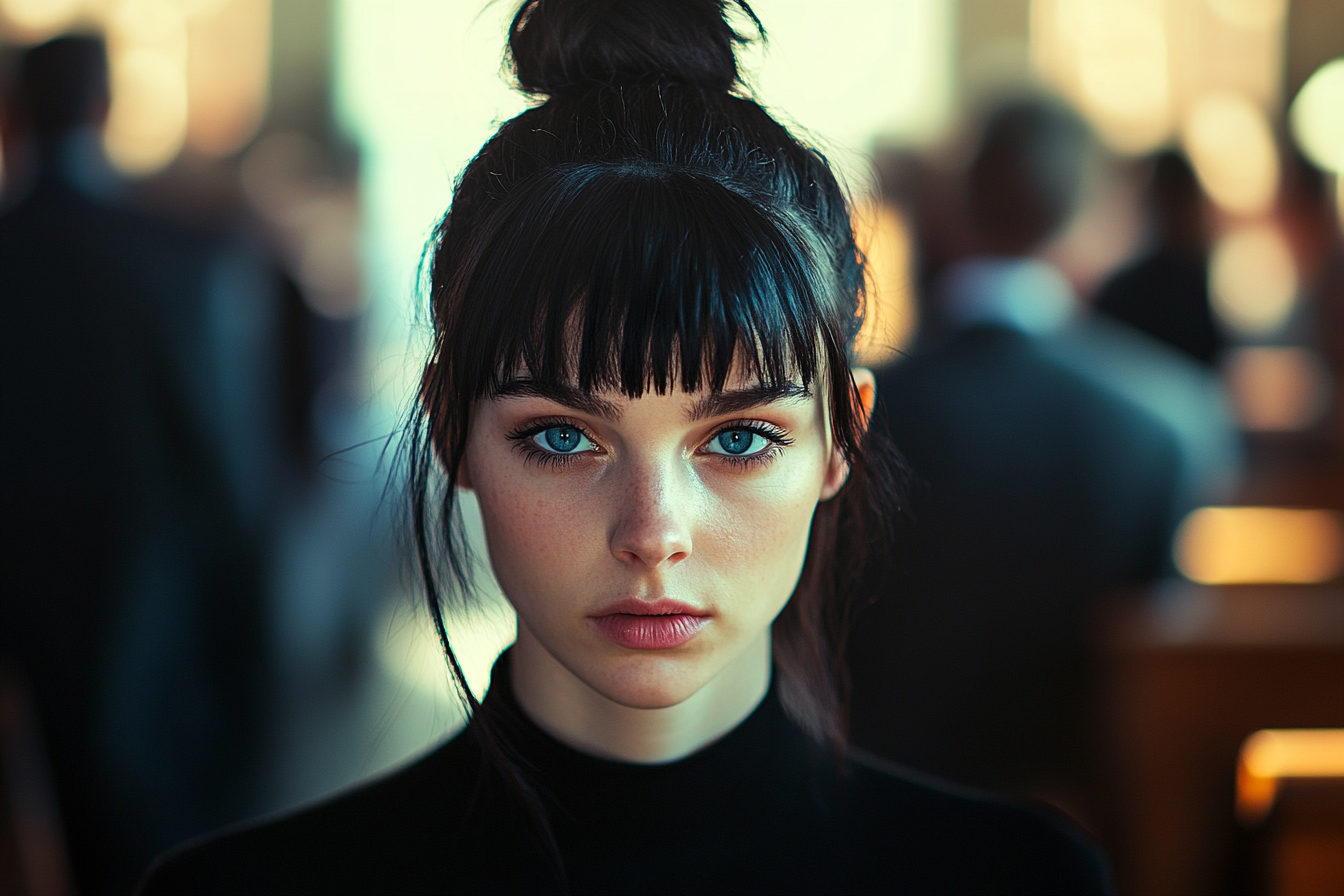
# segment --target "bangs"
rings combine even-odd
[[[451,283],[444,329],[455,332],[453,358],[441,358],[453,367],[455,384],[471,400],[492,394],[520,374],[544,383],[573,386],[584,392],[617,390],[634,399],[650,390],[720,391],[734,371],[751,375],[771,388],[800,378],[805,389],[816,379],[823,345],[845,344],[850,334],[825,332],[845,317],[837,314],[834,276],[824,249],[787,215],[762,208],[761,199],[735,193],[710,176],[660,168],[651,164],[592,164],[554,169],[513,190],[491,218],[491,225],[472,237],[477,262],[460,283]]]

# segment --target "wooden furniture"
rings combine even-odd
[[[1103,699],[1109,809],[1103,835],[1110,847],[1121,893],[1136,896],[1187,896],[1264,889],[1253,852],[1265,836],[1245,828],[1235,817],[1237,756],[1246,737],[1263,728],[1344,728],[1344,589],[1340,586],[1199,586],[1182,583],[1164,586],[1140,599],[1121,603],[1106,624],[1106,681]]]

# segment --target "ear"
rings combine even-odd
[[[871,369],[862,367],[852,367],[851,372],[858,394],[861,427],[866,431],[870,423],[875,405],[876,391],[875,375]]]
[[[874,374],[869,368],[854,367],[850,371],[857,393],[858,406],[854,409],[858,416],[861,427],[866,430],[869,424],[875,404],[876,386]],[[827,469],[821,491],[820,500],[827,500],[835,496],[844,485],[849,473],[849,465],[838,445],[833,443]]]

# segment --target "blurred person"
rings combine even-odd
[[[1343,221],[1337,196],[1337,180],[1313,165],[1294,145],[1283,146],[1283,178],[1275,218],[1290,247],[1298,279],[1299,307],[1288,323],[1289,339],[1321,353],[1333,381],[1325,397],[1330,406],[1325,425],[1338,450],[1344,450],[1344,240],[1340,240]],[[1344,507],[1344,481],[1340,481],[1330,496],[1321,498]]]
[[[1002,105],[989,116],[965,177],[964,209],[979,252],[947,269],[935,288],[942,333],[879,373],[875,427],[889,434],[914,475],[906,537],[870,574],[870,606],[860,614],[850,649],[854,743],[879,755],[967,784],[1047,797],[1090,816],[1093,617],[1105,589],[1152,581],[1170,571],[1170,541],[1187,497],[1179,436],[1162,418],[1061,357],[1053,342],[1076,313],[1074,295],[1063,275],[1035,255],[1075,215],[1086,177],[1090,135],[1074,115],[1045,101],[1025,100]]]
[[[434,335],[408,440],[415,551],[439,636],[471,720],[453,740],[390,775],[310,808],[189,846],[156,866],[144,893],[765,891],[1103,892],[1102,860],[1058,817],[920,780],[848,754],[844,739],[837,636],[851,578],[891,505],[883,456],[866,444],[873,375],[850,366],[864,277],[843,192],[824,160],[739,91],[735,34],[721,0],[526,0],[509,27],[509,59],[521,88],[539,101],[502,126],[460,176],[428,259]],[[473,492],[481,510],[492,567],[518,618],[517,642],[495,662],[489,693],[478,703],[459,668],[440,599],[470,600],[470,564],[456,512],[459,489]],[[744,2],[731,11],[756,21]]]
[[[21,53],[6,121],[7,157],[25,161],[7,187],[13,198],[0,218],[0,296],[3,300],[4,566],[0,603],[0,662],[24,680],[32,696],[55,784],[76,890],[92,893],[129,892],[148,860],[170,843],[233,819],[245,810],[258,743],[266,657],[263,610],[265,564],[257,501],[266,494],[264,434],[254,415],[266,402],[225,371],[265,357],[265,324],[253,314],[261,287],[250,264],[214,235],[168,222],[130,206],[101,149],[101,129],[108,107],[107,60],[98,37],[61,37]]]
[[[1210,241],[1204,195],[1192,167],[1183,154],[1173,149],[1158,154],[1152,161],[1152,173],[1147,195],[1148,212],[1156,246],[1147,255],[1108,278],[1092,304],[1097,310],[1165,344],[1209,368],[1216,367],[1226,343],[1215,322],[1208,295],[1208,269]]]

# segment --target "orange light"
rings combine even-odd
[[[1265,729],[1248,736],[1241,749],[1237,774],[1236,813],[1243,823],[1252,824],[1262,820],[1274,805],[1280,779],[1298,777],[1323,778],[1344,777],[1344,729]]]
[[[1305,584],[1329,581],[1338,575],[1344,563],[1344,529],[1339,514],[1331,511],[1257,507],[1204,507],[1189,513],[1176,534],[1175,557],[1178,567],[1187,578],[1203,584],[1239,584],[1262,583]]]
[[[908,227],[896,209],[875,200],[856,203],[852,217],[856,243],[866,260],[867,307],[864,323],[856,339],[855,352],[860,363],[878,366],[894,357],[909,342],[917,319],[912,272],[911,244]]]
[[[1293,431],[1307,428],[1320,420],[1329,405],[1330,382],[1324,365],[1312,351],[1298,347],[1244,347],[1231,351],[1223,365],[1224,379],[1241,427],[1250,431]]]

